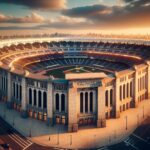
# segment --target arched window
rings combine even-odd
[[[127,97],[129,97],[129,83],[127,83]]]
[[[36,90],[34,88],[34,106],[36,106],[37,94]]]
[[[18,95],[19,97],[18,92],[18,84],[16,84],[16,89],[17,93],[16,97],[18,100]]]
[[[22,99],[22,86],[20,84],[20,89],[19,96],[21,102]]]
[[[56,110],[59,111],[59,94],[57,93],[55,97],[56,103]]]
[[[113,90],[111,88],[110,93],[110,106],[114,105],[113,104]]]
[[[83,113],[83,93],[81,91],[80,96],[80,113]]]
[[[88,112],[88,92],[86,92],[85,95],[85,112]]]
[[[32,91],[30,87],[29,90],[29,104],[32,105]]]
[[[122,100],[122,86],[120,86],[120,100]]]
[[[38,91],[38,107],[41,107],[41,100],[42,98],[41,91]]]
[[[45,92],[43,92],[43,108],[46,109],[47,107],[47,93]]]
[[[105,93],[105,101],[106,101],[105,105],[108,106],[108,89]]]
[[[63,94],[61,94],[61,111],[65,111],[65,95]]]
[[[93,112],[93,92],[90,92],[90,112]]]
[[[15,99],[15,83],[13,83],[13,95]]]
[[[133,87],[132,82],[130,82],[130,97],[132,97],[133,91],[132,85]]]
[[[125,83],[123,86],[123,99],[125,99]]]

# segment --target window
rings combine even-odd
[[[110,106],[114,105],[113,104],[113,90],[111,88],[110,93]]]
[[[105,93],[105,98],[106,104],[104,105],[108,106],[108,89]]]
[[[59,111],[59,94],[57,93],[55,97],[56,103],[56,110]]]
[[[80,93],[80,113],[83,113],[83,93]]]
[[[41,91],[38,91],[38,107],[41,107],[41,100],[42,96],[41,98],[42,94],[41,96]]]
[[[22,86],[20,84],[20,89],[19,96],[21,102],[22,99]]]
[[[120,86],[120,100],[122,100],[122,86]]]
[[[29,104],[32,105],[32,91],[30,87],[29,90]]]
[[[36,106],[37,94],[35,89],[34,92],[34,106]]]
[[[85,95],[85,112],[88,112],[88,92],[86,92]]]
[[[90,112],[93,112],[93,92],[90,92]]]
[[[46,109],[47,107],[47,93],[45,91],[43,94],[43,108]]]
[[[65,111],[65,95],[63,93],[61,96],[61,110],[64,111]]]

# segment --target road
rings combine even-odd
[[[150,150],[150,117],[149,117],[147,118],[146,118],[144,122],[132,133],[129,137],[122,142],[118,144],[110,146],[104,147],[97,149],[98,150]]]
[[[56,148],[48,147],[41,146],[34,143],[33,143],[25,137],[23,136],[11,126],[0,117],[0,140],[1,138],[4,142],[9,144],[12,149],[13,150],[61,150],[60,148]]]
[[[97,149],[98,150],[150,150],[150,117],[148,117],[129,137],[120,143],[115,145],[104,147]],[[9,143],[12,150],[64,150],[60,148],[45,147],[34,143],[22,135],[17,131],[10,125],[0,117],[0,139],[2,139],[5,143]]]

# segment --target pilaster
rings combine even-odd
[[[69,98],[68,105],[68,132],[77,132],[78,130],[77,114],[77,101],[78,103],[77,97],[78,99],[77,92],[77,87],[75,87],[71,84],[69,88],[68,95],[68,100]]]
[[[53,86],[51,81],[48,82],[47,93],[47,125],[53,125]]]
[[[115,117],[118,118],[120,117],[120,79],[118,75],[117,76],[117,71],[116,73],[116,77],[115,90]],[[122,94],[123,96],[123,91]],[[122,87],[122,89],[123,89],[123,88]]]
[[[7,77],[7,82],[8,80],[7,85],[7,108],[11,109],[12,107],[11,94],[11,88],[12,90],[11,85],[11,74],[12,73],[8,72]]]
[[[101,86],[99,87],[98,88],[97,104],[97,125],[98,129],[100,127],[105,127],[106,125],[105,109],[105,90],[104,86]]]
[[[22,81],[22,93],[21,106],[21,115],[24,119],[25,118],[28,116],[27,113],[27,96],[26,98],[27,94],[27,91],[26,80],[23,76]]]
[[[150,99],[150,61],[147,61],[148,68],[147,71],[147,77],[146,81],[147,85],[147,98]]]

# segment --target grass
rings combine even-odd
[[[85,66],[61,66],[63,67],[58,67],[52,70],[48,70],[46,73],[46,75],[50,76],[54,76],[56,78],[65,78],[65,74],[72,73],[87,73],[91,72],[89,73],[94,72],[101,72],[101,70],[93,67]]]

